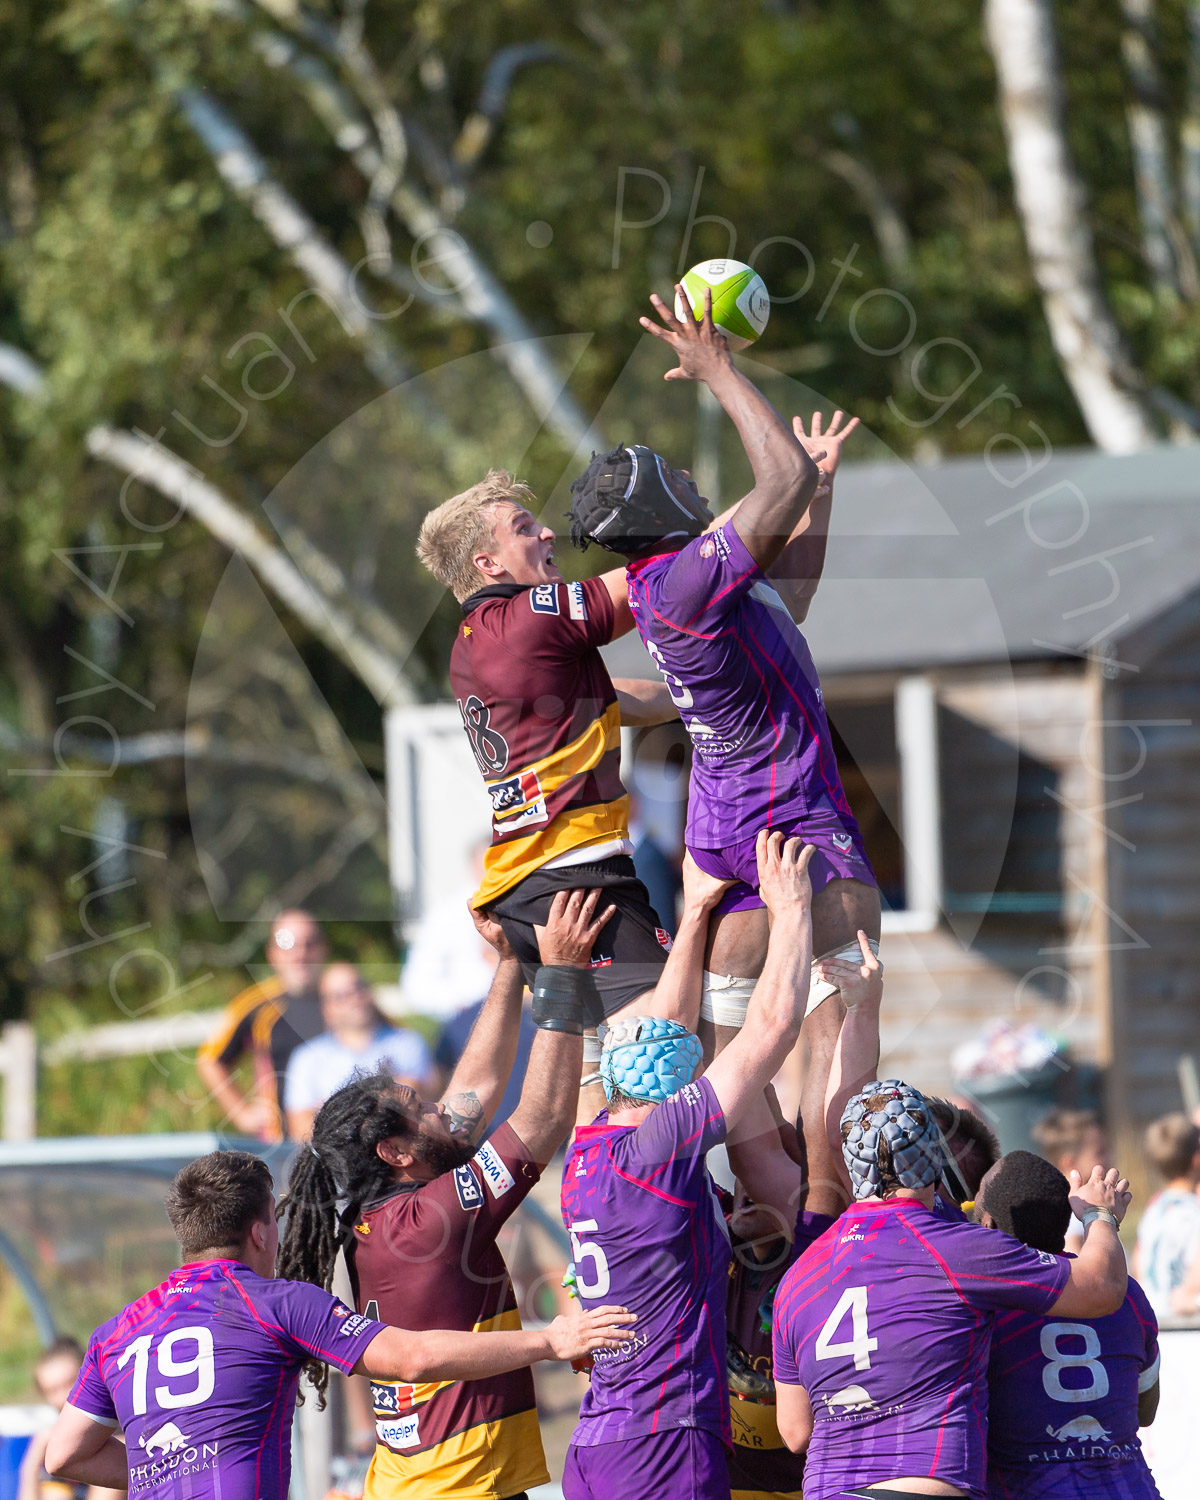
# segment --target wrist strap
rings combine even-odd
[[[540,1029],[575,1035],[583,1035],[585,1014],[593,1007],[599,1008],[599,997],[594,978],[588,970],[566,965],[542,965],[537,971],[533,985],[532,1008],[533,1021]]]
[[[1085,1212],[1081,1217],[1081,1223],[1085,1231],[1097,1219],[1105,1220],[1113,1226],[1115,1230],[1119,1229],[1118,1221],[1113,1213],[1107,1207],[1095,1206]]]

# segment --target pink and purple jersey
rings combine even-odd
[[[561,1213],[570,1234],[578,1290],[585,1307],[619,1303],[637,1314],[632,1341],[618,1350],[598,1351],[572,1443],[582,1448],[691,1426],[729,1440],[725,1299],[731,1253],[727,1228],[706,1167],[705,1153],[726,1138],[724,1117],[710,1083],[703,1076],[666,1100],[638,1127],[612,1127],[605,1112],[591,1126],[577,1129],[564,1166]]]
[[[786,1274],[774,1303],[774,1376],[777,1385],[802,1385],[811,1399],[815,1421],[805,1469],[805,1500],[830,1500],[847,1490],[902,1478],[938,1478],[981,1500],[986,1494],[987,1362],[996,1312],[1013,1307],[1041,1316],[1054,1304],[1070,1274],[1065,1259],[1029,1249],[1000,1231],[944,1220],[911,1199],[853,1204]]]
[[[1124,1305],[1113,1315],[1100,1319],[1052,1320],[1013,1310],[996,1317],[989,1363],[988,1500],[1088,1500],[1100,1494],[1123,1500],[1158,1500],[1158,1491],[1141,1450],[1137,1410],[1139,1394],[1156,1384],[1159,1366],[1156,1319],[1142,1288],[1130,1279]]]
[[[123,1430],[129,1456],[129,1493],[133,1500],[286,1500],[290,1480],[292,1423],[302,1366],[315,1357],[348,1374],[384,1325],[353,1312],[330,1293],[304,1282],[262,1278],[238,1261],[218,1260],[188,1264],[94,1331],[69,1404],[94,1420]]]
[[[859,833],[842,788],[816,669],[804,636],[730,522],[687,543],[681,550],[628,565],[628,596],[636,627],[651,657],[662,671],[694,747],[686,836],[688,847],[714,849],[755,837],[762,827],[787,829],[809,818],[835,817],[847,853]]]

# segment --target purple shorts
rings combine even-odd
[[[565,1500],[708,1500],[730,1500],[730,1482],[723,1441],[715,1433],[695,1428],[678,1428],[655,1434],[637,1436],[590,1446],[569,1446],[562,1483]]]
[[[814,895],[834,879],[852,879],[873,887],[877,884],[856,823],[851,819],[843,818],[831,808],[778,826],[786,837],[799,837],[816,847],[808,869]],[[764,904],[759,894],[755,838],[741,840],[721,849],[689,848],[693,858],[703,871],[717,878],[736,882],[724,895],[715,909],[715,915],[761,908]]]

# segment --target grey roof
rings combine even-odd
[[[1200,587],[1200,446],[1165,446],[1124,458],[1081,449],[1060,451],[1029,475],[1029,462],[1000,442],[990,458],[965,458],[917,468],[901,463],[846,465],[838,475],[826,572],[804,628],[822,674],[1037,658],[1100,649],[1131,634]],[[626,638],[605,652],[614,675],[651,676],[649,661],[636,638]]]

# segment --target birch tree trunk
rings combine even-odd
[[[1129,453],[1156,441],[1148,402],[1137,387],[1139,379],[1103,293],[1092,234],[1087,222],[1085,192],[1066,147],[1064,98],[1050,0],[985,0],[986,38],[997,68],[1000,107],[1007,139],[1017,205],[1022,219],[1030,259],[1056,352],[1094,443],[1106,452]]]
[[[1155,51],[1155,0],[1121,0],[1125,23],[1122,39],[1122,51],[1132,93],[1127,112],[1144,257],[1159,287],[1177,297],[1183,290],[1175,245],[1178,228],[1177,197],[1171,160],[1164,87]]]

